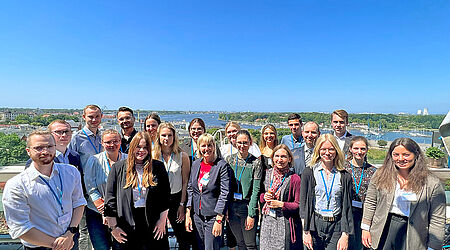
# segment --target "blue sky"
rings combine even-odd
[[[351,112],[412,113],[426,107],[432,113],[448,113],[450,105],[450,0],[423,0],[319,1],[315,0],[289,1],[20,1],[6,0],[0,2],[0,83],[1,89],[0,107],[79,108],[91,103],[114,109],[124,105],[137,109],[168,110],[277,111],[320,111],[329,112],[337,108],[344,108]]]

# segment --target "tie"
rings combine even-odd
[[[305,162],[308,167],[311,161],[313,149],[311,148],[312,149],[307,149],[306,152]]]

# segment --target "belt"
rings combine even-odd
[[[323,220],[323,221],[332,222],[339,220],[341,217],[341,215],[339,215],[331,217],[322,216],[322,215],[316,212],[315,211],[315,215],[319,218]]]

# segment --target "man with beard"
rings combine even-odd
[[[122,135],[120,151],[124,153],[128,153],[129,146],[131,141],[137,132],[137,131],[134,127],[135,118],[133,112],[133,110],[127,107],[120,107],[117,114],[117,119],[120,126],[122,130],[121,131]]]
[[[49,131],[35,131],[28,136],[26,150],[32,161],[31,166],[8,181],[5,186],[2,199],[6,221],[12,238],[20,238],[26,250],[31,249],[78,249],[78,225],[81,219],[86,201],[83,196],[80,174],[76,168],[70,165],[61,163],[53,163],[56,152],[54,139]]]
[[[305,162],[300,159],[304,159],[304,153],[303,149],[304,141],[302,135],[302,120],[300,114],[293,113],[288,116],[288,125],[291,131],[291,135],[286,135],[282,137],[281,144],[285,144],[291,151],[293,155],[294,159],[294,165],[293,169],[296,174],[300,176],[303,171],[305,167]]]

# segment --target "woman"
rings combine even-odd
[[[362,241],[365,246],[377,249],[441,249],[444,236],[445,216],[445,196],[443,188],[438,178],[430,173],[425,162],[424,154],[416,142],[408,138],[398,138],[392,142],[383,165],[378,169],[369,185],[365,199],[363,217],[361,226],[362,230]]]
[[[191,236],[186,234],[184,223],[185,215],[185,209],[187,190],[187,185],[189,177],[190,167],[189,159],[186,153],[181,151],[178,141],[178,136],[172,124],[164,122],[160,124],[158,128],[156,141],[154,151],[153,158],[162,161],[168,174],[171,192],[169,199],[169,208],[168,217],[177,239],[179,245],[179,249],[190,249],[189,245],[189,240]]]
[[[260,200],[263,206],[262,211],[262,218],[260,234],[260,249],[278,249],[282,250],[287,249],[300,249],[302,244],[301,235],[301,223],[298,210],[300,197],[300,177],[290,170],[293,163],[293,156],[288,147],[284,144],[280,144],[273,149],[273,154],[272,158],[274,167],[267,170],[266,177],[264,181],[264,191],[260,196]]]
[[[114,164],[108,177],[106,192],[106,197],[104,214],[107,218],[108,225],[114,238],[120,245],[124,249],[168,249],[169,247],[166,231],[166,223],[169,206],[170,188],[169,179],[163,163],[157,160],[153,160],[151,156],[151,144],[152,140],[150,136],[147,132],[138,132],[130,143],[128,159],[125,161],[120,161]]]
[[[242,129],[238,123],[230,121],[226,124],[225,128],[225,132],[228,139],[230,143],[222,145],[220,148],[220,151],[223,157],[225,158],[230,155],[237,152],[236,143],[235,145],[237,133]],[[249,152],[256,157],[258,157],[261,155],[261,151],[255,143],[253,143],[250,146]]]
[[[324,134],[319,137],[314,148],[311,164],[311,168],[306,168],[302,174],[300,201],[300,214],[303,224],[303,243],[309,249],[337,249],[339,250],[348,248],[349,235],[353,234],[354,230],[351,196],[352,188],[352,176],[344,169],[344,155],[339,146],[335,138],[332,134]]]
[[[347,160],[345,163],[345,168],[352,176],[353,185],[352,186],[352,211],[355,228],[355,234],[350,236],[350,249],[364,249],[361,240],[361,228],[360,228],[362,217],[362,209],[368,186],[371,179],[376,170],[376,168],[367,162],[368,141],[365,137],[359,136],[353,136],[349,145],[349,151],[347,154]]]
[[[261,132],[260,143],[259,147],[261,151],[261,162],[262,160],[263,171],[273,166],[271,157],[273,153],[273,149],[278,145],[278,141],[276,128],[271,124],[267,124],[262,128]]]
[[[216,157],[216,150],[214,138],[208,134],[204,134],[199,137],[198,142],[199,154],[200,158],[193,163],[188,184],[188,200],[187,204],[185,225],[188,232],[193,230],[192,219],[194,222],[196,230],[195,231],[199,249],[220,249],[220,243],[221,239],[223,218],[226,211],[230,184],[230,177],[229,166],[223,159]]]
[[[199,157],[197,153],[198,152],[197,147],[197,142],[199,137],[206,132],[206,127],[204,121],[200,118],[195,118],[189,123],[188,128],[189,134],[191,138],[190,139],[185,141],[181,146],[182,150],[186,153],[188,154],[191,163],[196,159],[200,158]]]
[[[250,133],[246,130],[242,130],[237,133],[236,142],[238,152],[232,155],[228,156],[226,160],[231,167],[233,172],[231,177],[232,193],[232,197],[230,201],[228,216],[230,226],[233,233],[236,238],[239,249],[256,249],[256,231],[258,220],[258,197],[260,190],[262,171],[260,159],[250,154],[248,151],[252,141]]]
[[[85,210],[86,214],[86,221],[89,234],[93,246],[95,250],[110,249],[112,242],[112,238],[107,226],[104,222],[106,222],[103,216],[104,206],[104,200],[108,176],[111,170],[111,166],[117,162],[127,158],[127,154],[120,152],[121,138],[120,134],[116,130],[108,129],[102,133],[102,146],[105,150],[105,151],[90,157],[85,165],[84,182],[89,196],[87,209]]]
[[[158,114],[154,112],[153,112],[146,117],[144,121],[145,131],[146,131],[150,134],[152,141],[152,149],[154,146],[154,142],[156,141],[157,133],[158,126],[161,124],[161,120]]]

